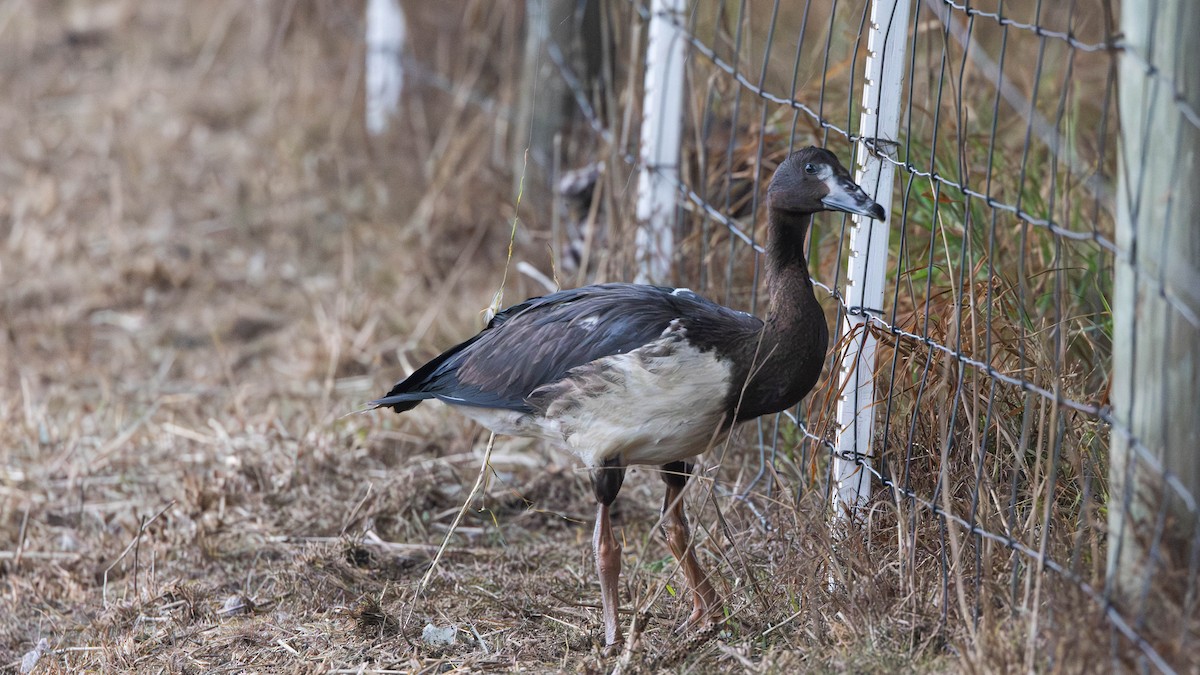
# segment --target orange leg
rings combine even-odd
[[[668,546],[680,564],[693,598],[693,612],[687,621],[680,626],[680,630],[693,626],[710,624],[720,618],[721,608],[717,594],[708,577],[698,562],[691,545],[691,536],[681,496],[685,486],[691,467],[683,462],[675,462],[664,466],[663,480],[667,485],[663,506],[664,527]]]
[[[619,591],[618,592],[621,563],[621,546],[613,534],[610,521],[608,505],[602,503],[598,506],[593,543],[600,585],[605,629],[605,645],[610,648],[620,644],[623,640],[618,620]]]
[[[612,530],[609,508],[614,501],[622,485],[625,471],[618,458],[614,458],[593,469],[591,475],[594,493],[598,503],[593,544],[601,591],[601,597],[605,629],[605,647],[608,652],[614,651],[623,641],[618,620],[619,594],[619,579],[621,564],[621,547]]]

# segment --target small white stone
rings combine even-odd
[[[233,595],[228,597],[223,604],[220,613],[226,615],[238,613],[249,610],[250,605],[242,595]]]
[[[74,535],[73,531],[69,530],[64,530],[60,535],[58,545],[59,550],[64,551],[72,552],[79,549],[79,544],[77,539]]]
[[[36,666],[42,655],[48,648],[48,642],[46,638],[41,638],[34,649],[24,654],[21,660],[20,671],[23,675],[32,672]]]
[[[451,646],[455,644],[458,630],[457,627],[452,625],[442,628],[437,627],[432,624],[426,624],[422,633],[422,637],[425,642],[433,646]]]

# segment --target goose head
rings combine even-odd
[[[798,214],[810,214],[822,211],[840,211],[864,216],[883,221],[886,215],[884,208],[869,197],[862,188],[853,181],[849,172],[839,161],[834,154],[822,148],[808,147],[792,153],[777,169],[768,188],[768,207],[774,211]]]

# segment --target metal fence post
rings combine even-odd
[[[1200,311],[1200,232],[1197,228],[1200,200],[1195,188],[1200,175],[1200,87],[1195,69],[1200,48],[1191,36],[1200,25],[1200,8],[1191,0],[1131,1],[1122,5],[1121,27],[1127,46],[1120,57],[1121,164],[1116,214],[1116,243],[1121,252],[1114,265],[1111,402],[1114,425],[1111,433],[1108,562],[1110,588],[1123,603],[1159,607],[1192,593],[1170,576],[1170,557],[1154,549],[1197,551],[1196,531],[1200,524],[1194,499],[1200,492],[1200,428],[1195,407],[1200,394],[1200,336],[1196,318]],[[1175,478],[1177,488],[1170,487],[1168,476]]]
[[[854,215],[851,231],[845,302],[848,309],[843,330],[848,337],[840,371],[838,454],[834,466],[839,516],[852,511],[866,502],[871,492],[871,475],[865,469],[872,455],[875,392],[873,380],[876,340],[866,332],[870,314],[878,314],[882,308],[887,267],[889,224]],[[856,163],[856,181],[890,212],[895,166],[875,154],[887,153],[898,132],[911,0],[874,0],[871,7],[865,80]]]
[[[681,30],[684,0],[653,0],[651,9],[645,67],[640,152],[641,162],[636,213],[638,222],[636,238],[637,281],[643,283],[669,283],[673,253],[673,224],[679,180],[678,162],[682,130],[685,44]]]
[[[387,130],[391,117],[398,109],[403,83],[403,72],[402,53],[406,37],[406,27],[404,15],[397,0],[370,0],[366,9],[365,98],[366,127],[371,134],[378,134]]]

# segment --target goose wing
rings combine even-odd
[[[629,352],[657,340],[677,319],[686,326],[704,326],[703,334],[721,333],[720,326],[726,323],[733,334],[758,332],[763,323],[755,317],[720,306],[685,289],[633,284],[603,284],[562,291],[516,304],[497,315],[481,333],[437,356],[398,384],[382,398],[370,403],[376,407],[390,407],[401,413],[425,399],[437,398],[450,404],[533,412],[526,398],[539,387],[562,379],[572,369],[607,356]]]

